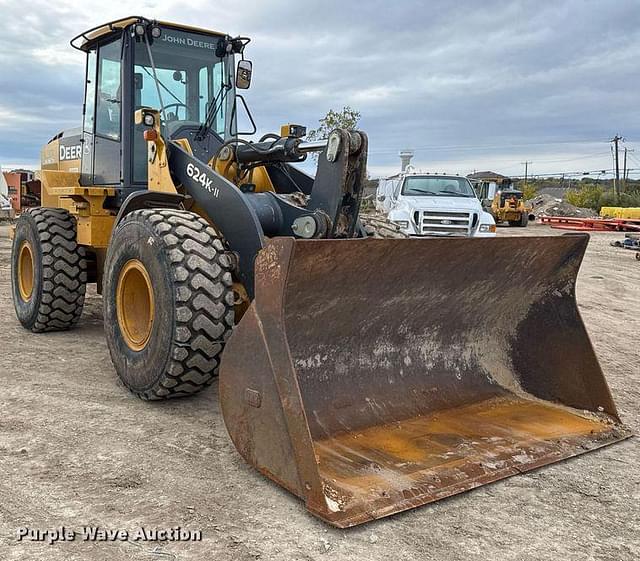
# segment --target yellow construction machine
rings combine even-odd
[[[621,440],[630,434],[620,420],[576,306],[573,286],[588,239],[585,235],[533,238],[461,239],[367,239],[358,214],[366,172],[367,138],[363,132],[335,129],[324,142],[305,142],[303,126],[288,125],[251,143],[237,130],[238,112],[251,113],[238,90],[249,87],[253,67],[244,57],[247,38],[131,16],[88,30],[71,42],[87,55],[83,128],[57,134],[42,150],[43,206],[21,214],[15,227],[12,258],[13,297],[19,322],[34,333],[72,328],[80,318],[87,283],[95,283],[103,299],[106,338],[116,372],[126,386],[143,400],[193,395],[218,377],[223,417],[234,444],[249,464],[304,500],[310,512],[342,528],[392,514]],[[295,166],[313,152],[319,154],[315,177]]]
[[[523,192],[515,189],[504,189],[496,192],[492,202],[491,211],[497,224],[506,222],[511,226],[515,226],[526,227],[528,223],[531,209],[526,207],[523,198]]]
[[[483,176],[476,181],[476,190],[484,206],[493,216],[496,224],[507,223],[512,226],[526,227],[530,219],[535,219],[535,215],[531,214],[532,208],[526,206],[524,199],[523,192],[513,188],[511,178],[505,176],[499,175],[492,177],[485,173]]]

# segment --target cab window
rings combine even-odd
[[[98,91],[96,107],[96,134],[116,140],[120,139],[121,88],[121,41],[119,40],[99,48],[98,57]]]
[[[87,67],[85,97],[84,131],[93,135],[94,119],[94,111],[96,87],[96,61],[97,55],[95,49],[88,52]]]

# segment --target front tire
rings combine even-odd
[[[196,393],[209,385],[217,375],[220,356],[234,325],[234,301],[232,271],[233,262],[225,250],[223,241],[213,228],[197,214],[180,210],[152,209],[135,211],[125,217],[113,234],[104,268],[104,317],[106,337],[112,360],[118,375],[126,387],[141,398],[150,400],[177,397]]]
[[[528,214],[525,212],[523,212],[520,219],[519,224],[520,227],[527,227],[529,219]]]
[[[87,266],[86,249],[76,243],[76,221],[66,210],[40,207],[31,209],[21,214],[17,221],[12,249],[12,287],[14,306],[17,318],[24,327],[34,332],[44,332],[66,330],[76,324],[81,315],[84,302],[87,278]]]

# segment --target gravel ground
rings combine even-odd
[[[458,561],[510,560],[514,561],[575,560],[629,561],[640,559],[640,449],[636,438],[580,457],[349,530],[336,530],[308,515],[302,503],[248,467],[237,454],[224,429],[215,386],[195,398],[163,403],[143,403],[126,392],[116,379],[103,336],[100,298],[91,292],[79,328],[67,333],[28,335],[16,321],[10,296],[9,245],[6,226],[0,226],[0,375],[3,389],[0,399],[0,560],[250,560],[376,560],[380,559]],[[578,297],[580,308],[623,419],[636,432],[640,427],[640,362],[637,339],[640,328],[640,266],[631,252],[610,247],[608,243],[622,235],[594,234],[579,278]],[[182,527],[202,531],[202,541],[162,543],[122,541],[94,543],[78,540],[53,544],[17,541],[16,530],[21,527],[47,529],[62,526],[76,530],[88,524],[117,529]],[[499,235],[554,235],[562,232],[534,225],[526,229],[499,228]]]

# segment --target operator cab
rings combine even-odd
[[[467,176],[474,184],[474,188],[478,197],[481,201],[484,209],[490,211],[495,197],[499,192],[512,190],[512,182],[510,178],[502,175],[495,175],[485,172],[480,173]]]
[[[236,98],[234,76],[234,54],[241,54],[248,40],[211,31],[152,21],[139,17],[129,17],[86,31],[71,41],[71,45],[87,53],[86,80],[82,142],[81,185],[117,186],[116,207],[130,192],[147,187],[147,146],[143,136],[145,127],[134,123],[134,111],[146,107],[160,110],[162,135],[173,140],[183,138],[188,140],[195,157],[207,162],[225,140],[236,135]],[[251,78],[251,62],[241,59],[238,74],[238,87],[247,88]]]
[[[522,200],[523,196],[522,191],[510,189],[500,191],[500,206],[503,207],[509,203],[513,206],[517,206],[517,203]]]

